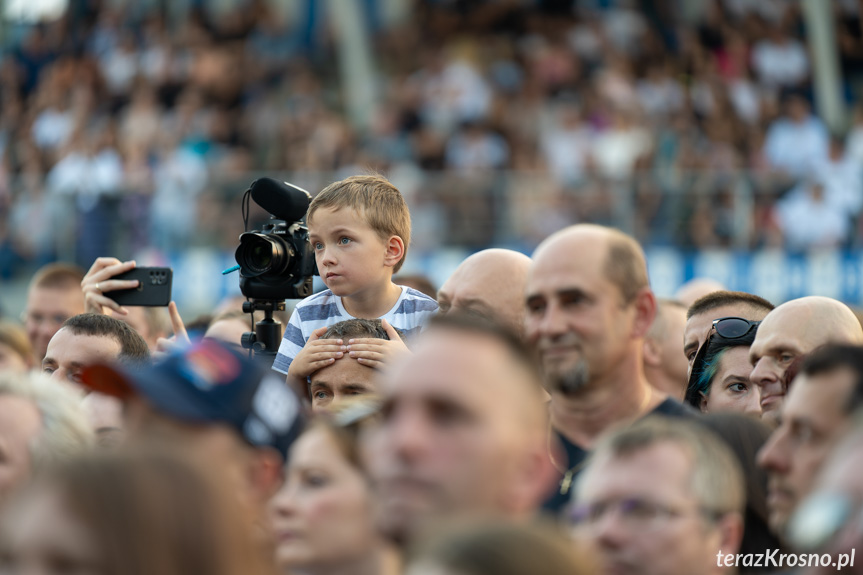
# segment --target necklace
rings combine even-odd
[[[559,485],[559,493],[564,496],[569,492],[575,475],[583,468],[587,461],[586,458],[574,466],[568,469],[565,468],[557,462],[554,456],[551,443],[553,429],[549,421],[549,431],[547,437],[547,450],[550,461],[557,471],[563,475]],[[648,385],[648,390],[638,409],[635,419],[641,417],[646,411],[653,396],[653,391],[652,387]]]

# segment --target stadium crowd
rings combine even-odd
[[[237,200],[256,171],[274,171],[307,181],[309,189],[369,167],[391,175],[416,209],[417,249],[432,250],[444,243],[476,249],[507,243],[530,251],[552,230],[585,220],[625,228],[643,243],[685,247],[846,246],[859,243],[863,117],[859,96],[863,78],[863,40],[857,1],[832,1],[844,93],[852,117],[840,133],[831,133],[813,112],[812,59],[799,3],[780,0],[704,0],[675,9],[673,2],[530,0],[458,2],[418,0],[401,19],[383,19],[377,2],[364,3],[375,63],[376,111],[361,127],[344,112],[349,93],[336,67],[336,36],[321,4],[301,1],[292,13],[264,0],[248,0],[218,12],[201,3],[183,19],[130,2],[75,2],[62,20],[28,28],[4,53],[0,75],[0,176],[4,274],[23,262],[45,263],[60,254],[86,267],[110,240],[129,258],[146,247],[169,251],[180,245],[232,246],[237,234]],[[47,222],[38,235],[29,233],[33,221]]]
[[[128,4],[76,3],[58,23],[34,27],[0,67],[6,270],[19,259],[37,263],[18,322],[0,320],[0,574],[425,575],[676,575],[863,572],[863,390],[862,316],[843,302],[814,294],[780,303],[703,280],[682,287],[673,299],[658,299],[651,287],[643,246],[663,239],[694,247],[730,243],[739,174],[757,191],[750,220],[753,245],[853,246],[861,203],[863,116],[859,111],[847,134],[830,134],[811,110],[811,57],[803,46],[799,6],[780,0],[703,2],[700,14],[670,14],[671,2],[420,1],[398,25],[369,19],[382,72],[379,108],[367,133],[341,114],[329,30],[313,13],[289,23],[269,3],[253,0],[220,15],[200,9],[178,22]],[[313,190],[305,218],[308,248],[325,288],[274,314],[285,327],[277,349],[247,349],[250,320],[239,297],[217,303],[207,315],[184,322],[177,305],[140,307],[117,303],[118,292],[149,286],[120,276],[138,265],[123,253],[204,244],[233,250],[237,207],[220,202],[218,186],[251,171],[339,174]],[[468,256],[440,286],[401,269],[428,248],[428,231],[471,247],[503,245],[493,225],[516,214],[528,221],[522,252],[493,246]],[[852,1],[834,3],[848,92],[860,78],[861,19]],[[503,207],[496,173],[544,174],[551,186]],[[284,290],[298,280],[295,269],[262,271],[240,262],[244,278]],[[387,174],[441,170],[441,179],[400,187],[368,167]],[[613,226],[619,190],[632,196],[635,218],[629,232]],[[64,225],[74,225],[76,262],[54,261]]]
[[[644,252],[635,237],[598,224],[575,224],[548,235],[530,256],[506,249],[486,249],[467,258],[437,292],[415,278],[395,276],[408,256],[412,230],[409,209],[400,191],[380,175],[354,175],[317,192],[306,214],[310,247],[325,288],[294,306],[277,350],[244,350],[240,302],[234,297],[187,329],[176,306],[145,308],[119,305],[116,292],[138,288],[138,281],[118,277],[137,263],[101,256],[87,272],[70,263],[47,263],[30,281],[23,325],[0,323],[0,572],[11,574],[239,573],[520,575],[536,573],[682,575],[732,573],[862,573],[855,549],[863,544],[863,451],[863,324],[851,308],[836,299],[813,295],[774,305],[760,296],[701,282],[680,289],[679,300],[658,300],[651,289]],[[285,288],[297,278],[277,269],[264,278]]]

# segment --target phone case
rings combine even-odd
[[[104,295],[112,299],[119,304],[125,306],[147,306],[151,307],[162,306],[167,306],[171,300],[172,280],[172,269],[164,267],[140,267],[110,278],[121,280],[136,280],[140,282],[138,288],[105,292]]]

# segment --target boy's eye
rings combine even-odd
[[[342,245],[346,245],[350,243],[351,241],[351,239],[346,237],[342,237],[341,239],[340,237],[339,243]]]
[[[316,242],[313,244],[315,250],[319,250],[323,249],[323,244],[320,242]]]

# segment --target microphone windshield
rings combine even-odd
[[[309,193],[301,188],[285,182],[281,182],[267,177],[256,179],[250,186],[252,200],[278,219],[293,222],[301,220],[307,212],[311,198]]]

